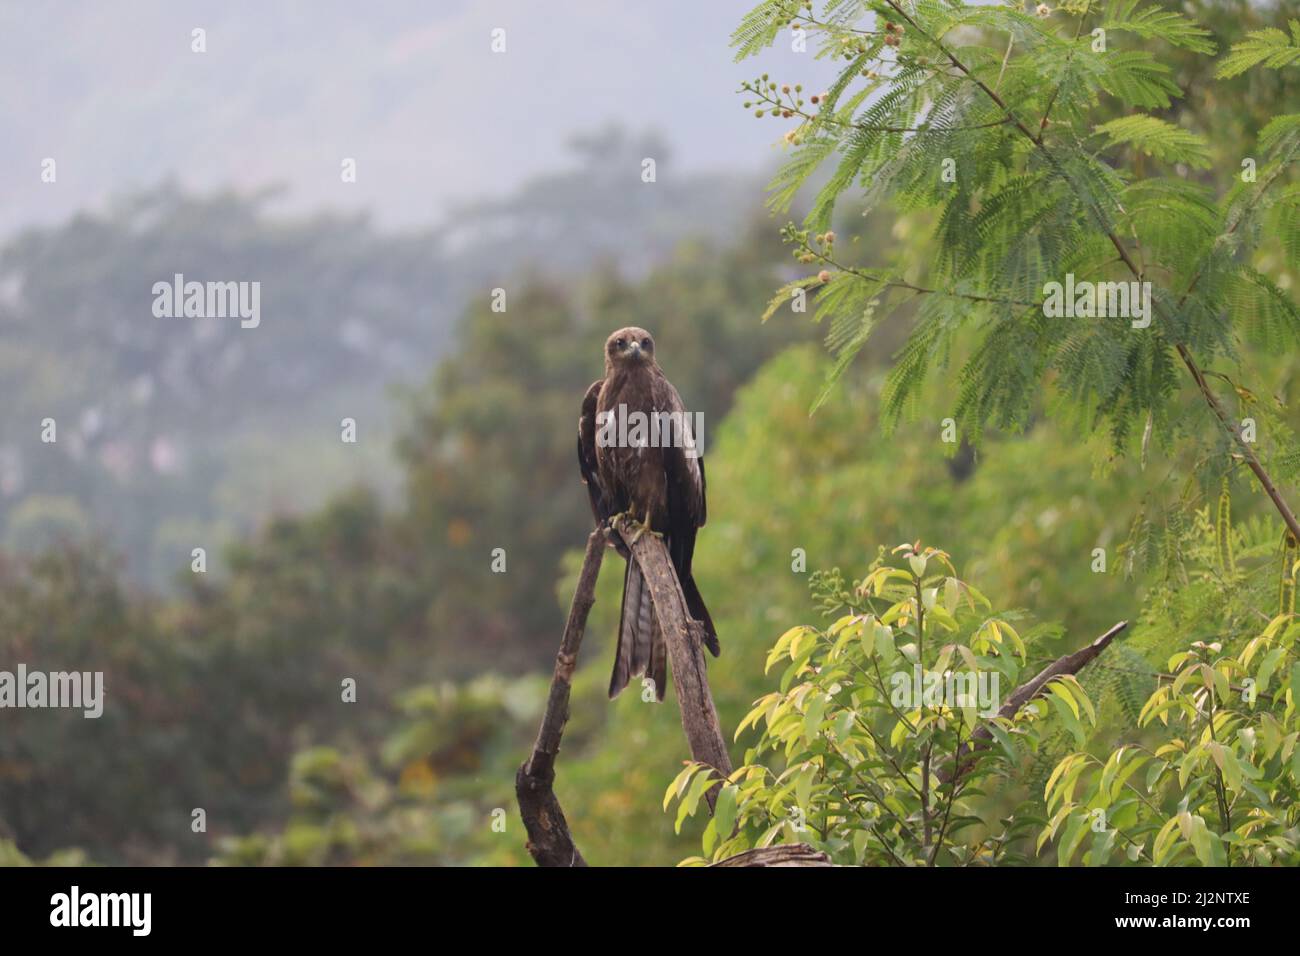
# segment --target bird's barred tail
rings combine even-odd
[[[662,701],[666,690],[666,647],[655,620],[650,590],[635,560],[628,559],[625,575],[617,650],[609,688],[609,698],[614,698],[626,687],[632,678],[647,675],[653,680],[657,699]]]

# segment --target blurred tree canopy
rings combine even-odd
[[[122,555],[130,581],[164,590],[200,543],[216,558],[222,544],[253,532],[268,515],[311,511],[342,485],[360,480],[391,496],[401,481],[401,466],[390,454],[399,423],[387,390],[393,383],[413,386],[454,349],[458,317],[509,276],[522,281],[527,269],[559,289],[600,269],[636,277],[665,262],[686,235],[726,242],[742,226],[756,186],[748,177],[701,173],[679,174],[662,139],[612,126],[572,139],[570,165],[494,200],[468,202],[425,231],[382,235],[362,216],[287,217],[277,207],[278,189],[194,196],[170,182],[78,215],[60,226],[24,231],[0,245],[0,544],[30,554],[55,541],[102,533]],[[256,329],[241,329],[237,319],[157,318],[152,313],[153,285],[179,273],[188,281],[260,281],[262,321]],[[628,190],[646,154],[658,156],[660,180],[651,188]],[[344,416],[357,420],[360,441],[347,447],[336,439]],[[58,443],[40,442],[41,421],[56,420]],[[512,287],[516,305],[528,295]]]

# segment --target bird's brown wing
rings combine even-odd
[[[697,531],[707,520],[706,483],[703,457],[698,447],[684,447],[681,441],[672,441],[663,449],[668,511],[667,535],[670,554],[691,614],[705,626],[706,644],[716,657],[720,652],[715,626],[694,581],[691,567]],[[656,388],[656,407],[678,415],[692,442],[703,437],[694,435],[692,420],[675,388],[662,374]]]
[[[578,437],[577,448],[581,477],[586,486],[594,518],[599,525],[607,520],[609,515],[604,502],[605,497],[599,482],[599,471],[596,453],[597,408],[600,391],[604,380],[597,380],[588,389],[583,400],[578,425]]]
[[[586,486],[593,515],[597,525],[604,525],[613,513],[611,494],[601,481],[596,449],[598,408],[599,396],[605,380],[597,380],[588,389],[583,401],[579,420],[577,450],[581,477]],[[628,557],[627,547],[618,535],[611,535],[610,540],[621,555]]]
[[[694,532],[706,523],[707,511],[703,458],[698,452],[698,447],[687,448],[679,435],[674,435],[672,441],[663,440],[663,458],[669,505],[669,526],[666,530],[673,539],[690,540],[693,549]],[[654,408],[672,413],[675,427],[678,421],[686,433],[686,439],[693,443],[695,438],[692,418],[686,410],[675,387],[660,374],[655,383]],[[683,553],[684,562],[677,567],[679,573],[690,570],[690,553]]]

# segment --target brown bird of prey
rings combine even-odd
[[[716,657],[720,652],[716,630],[691,573],[691,563],[697,532],[706,522],[705,472],[689,417],[678,393],[656,363],[654,338],[642,328],[628,327],[611,334],[605,344],[605,375],[587,390],[579,420],[578,451],[580,469],[597,523],[608,525],[624,514],[641,524],[636,536],[647,532],[663,537],[692,616],[705,626],[705,643]],[[614,545],[627,560],[617,650],[608,695],[615,698],[634,676],[647,675],[653,680],[657,698],[662,701],[666,687],[666,645],[655,620],[649,588],[624,542],[614,535]],[[663,426],[655,430],[650,423],[657,420]]]

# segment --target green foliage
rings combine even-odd
[[[1205,141],[1201,136],[1194,134],[1155,117],[1144,114],[1136,114],[1096,126],[1096,131],[1107,136],[1107,147],[1119,144],[1131,145],[1143,153],[1170,163],[1185,163],[1194,167],[1208,167],[1210,163]]]
[[[1208,507],[1177,538],[1185,559],[1180,574],[1152,591],[1131,644],[1161,663],[1137,718],[1126,721],[1119,746],[1098,751],[1073,751],[1060,760],[1044,788],[1050,817],[1038,840],[1040,848],[1055,837],[1064,863],[1077,859],[1065,840],[1081,827],[1094,833],[1093,843],[1077,858],[1092,865],[1128,862],[1146,865],[1294,865],[1299,861],[1300,769],[1296,638],[1300,636],[1289,597],[1295,576],[1294,546],[1286,536],[1279,548],[1277,523],[1258,521],[1232,527],[1226,490],[1212,521]]]
[[[830,322],[831,388],[880,332],[905,323],[909,330],[881,394],[886,424],[917,422],[922,388],[956,365],[955,423],[978,449],[989,427],[1022,431],[1038,420],[1040,402],[1087,432],[1107,431],[1115,454],[1139,448],[1142,469],[1155,449],[1190,465],[1174,500],[1159,491],[1143,495],[1122,552],[1122,572],[1155,582],[1134,638],[1080,675],[1104,714],[1091,745],[1112,758],[1093,758],[1079,745],[1061,761],[1064,735],[1046,739],[1026,778],[1045,788],[1050,816],[1039,843],[1055,839],[1058,862],[1104,863],[1121,850],[1134,860],[1178,860],[1180,840],[1201,862],[1219,862],[1236,851],[1254,863],[1290,858],[1291,784],[1278,769],[1291,750],[1285,733],[1271,733],[1267,748],[1240,754],[1221,736],[1239,729],[1221,708],[1199,727],[1206,700],[1182,701],[1183,736],[1153,740],[1149,705],[1185,675],[1186,654],[1196,654],[1200,677],[1241,670],[1220,660],[1215,636],[1256,628],[1264,607],[1289,615],[1294,598],[1293,541],[1255,519],[1233,525],[1228,471],[1243,455],[1289,480],[1296,476],[1293,414],[1227,374],[1199,370],[1222,360],[1276,372],[1276,365],[1242,350],[1294,351],[1300,331],[1293,291],[1300,238],[1293,177],[1300,116],[1258,107],[1294,104],[1295,77],[1263,78],[1249,68],[1292,66],[1299,37],[1259,23],[1260,12],[1243,3],[1183,5],[1238,38],[1214,72],[1212,33],[1181,12],[1135,2],[1073,3],[1039,18],[999,6],[882,1],[781,12],[842,47],[843,69],[833,97],[806,104],[767,77],[746,84],[746,93],[793,122],[790,163],[772,184],[778,209],[823,165],[829,169],[806,221],[783,230],[797,260],[820,270],[817,317]],[[914,253],[885,269],[860,267],[824,239],[831,212],[857,191],[865,212],[887,203],[916,223]],[[1113,317],[1064,321],[1045,316],[1041,296],[1071,273],[1086,281],[1150,281],[1156,321],[1141,330]],[[1179,791],[1122,792],[1135,759],[1171,762],[1169,746],[1181,747]],[[1205,431],[1204,420],[1189,417],[1203,393],[1220,419],[1258,426],[1269,442]],[[1213,391],[1222,381],[1238,408],[1224,413]],[[1088,798],[1074,799],[1080,776],[1097,785]],[[1241,769],[1254,759],[1264,777]],[[1247,101],[1244,114],[1222,106]],[[867,39],[884,35],[888,51]],[[1289,392],[1285,373],[1272,379]]]
[[[1100,25],[1103,29],[1126,32],[1147,40],[1161,40],[1199,54],[1214,54],[1217,46],[1209,38],[1211,32],[1177,12],[1164,9],[1156,2],[1138,8],[1141,0],[1111,0],[1105,5]]]
[[[0,830],[14,835],[20,849],[34,859],[45,859],[72,847],[97,862],[158,862],[157,847],[168,847],[169,859],[202,860],[206,841],[190,832],[190,808],[203,806],[214,821],[252,821],[274,811],[278,765],[292,749],[267,713],[289,703],[266,694],[268,683],[292,700],[292,686],[270,648],[234,653],[229,641],[195,644],[182,628],[171,629],[155,604],[132,597],[121,584],[117,562],[106,548],[95,554],[64,547],[27,562],[7,559],[0,570],[0,657],[9,671],[18,663],[50,671],[103,671],[103,715],[87,720],[80,711],[5,710],[8,731],[0,737]]]
[[[419,685],[402,694],[400,714],[376,756],[353,744],[308,747],[296,753],[289,764],[288,788],[291,810],[281,830],[219,839],[215,861],[219,865],[421,865],[434,860],[444,865],[509,864],[520,860],[511,784],[522,748],[526,747],[540,714],[546,684],[539,676],[510,681],[486,675],[462,685]]]
[[[801,624],[785,632],[768,653],[766,670],[783,664],[778,690],[760,697],[736,729],[737,739],[751,726],[761,731],[740,767],[724,779],[711,767],[690,762],[666,790],[664,807],[677,800],[676,827],[702,809],[705,792],[719,785],[713,815],[702,836],[705,858],[715,861],[752,848],[783,842],[808,842],[840,863],[863,865],[958,865],[1020,862],[1033,813],[999,811],[991,793],[1015,789],[1026,755],[1037,751],[1052,715],[1081,741],[1085,724],[1096,720],[1092,704],[1074,676],[1063,676],[1046,684],[1043,696],[1004,716],[998,709],[1020,678],[1028,649],[1007,614],[994,614],[986,597],[958,577],[945,552],[917,544],[895,547],[901,567],[877,558],[866,576],[847,592],[838,570],[810,580],[815,602],[847,611],[826,628]]]
[[[1271,28],[1249,32],[1245,40],[1233,45],[1229,55],[1222,60],[1215,74],[1222,78],[1231,78],[1260,65],[1273,70],[1300,63],[1300,20],[1292,19],[1288,21],[1290,35],[1279,29]]]
[[[1242,167],[1217,151],[1208,135],[1145,110],[1175,110],[1188,57],[1208,57],[1217,49],[1206,29],[1180,12],[1131,0],[1067,4],[1062,11],[1034,17],[1008,6],[958,3],[836,2],[819,14],[795,4],[763,3],[746,18],[734,39],[740,56],[755,54],[788,22],[809,30],[844,64],[830,93],[810,100],[766,74],[744,84],[748,103],[792,121],[790,161],[773,182],[773,204],[782,210],[818,169],[828,170],[802,226],[783,230],[797,260],[820,268],[818,319],[830,319],[831,387],[879,330],[907,316],[911,334],[896,358],[885,397],[888,424],[905,420],[930,373],[955,365],[963,386],[954,414],[964,436],[977,445],[988,427],[1022,430],[1032,418],[1035,396],[1049,389],[1085,430],[1107,429],[1117,450],[1127,449],[1138,435],[1186,433],[1179,411],[1183,350],[1204,362],[1238,357],[1236,333],[1286,349],[1300,343],[1300,316],[1284,278],[1250,259],[1275,242],[1260,228],[1267,221],[1283,249],[1300,246],[1293,196],[1285,182],[1300,152],[1293,115],[1272,117],[1250,150],[1259,173],[1224,189]],[[925,255],[886,269],[861,268],[820,239],[838,205],[857,191],[866,213],[885,203],[920,221],[931,243]],[[1072,274],[1088,282],[1151,282],[1156,321],[1135,329],[1124,316],[1069,320],[1043,316],[1047,285]],[[1236,76],[1261,42],[1281,42],[1265,29],[1234,45],[1224,76]],[[1187,170],[1215,168],[1218,189],[1187,179]],[[1275,53],[1257,61],[1280,68],[1288,58]],[[773,303],[796,287],[814,287],[796,278]]]

